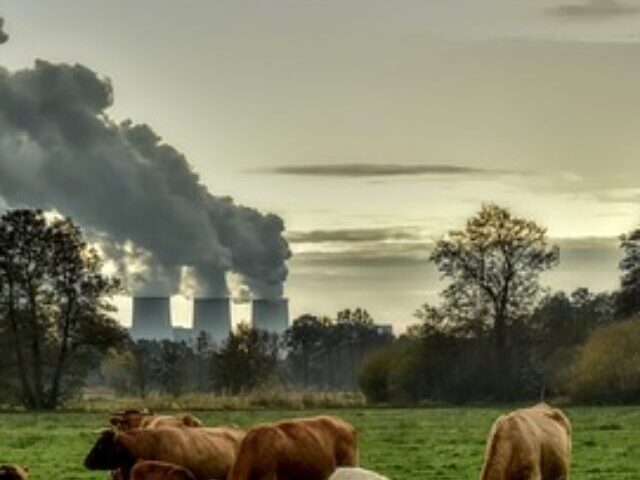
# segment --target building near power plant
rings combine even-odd
[[[209,340],[217,344],[223,343],[228,337],[232,327],[231,318],[231,299],[227,297],[216,298],[212,297],[194,298],[193,303],[193,326],[189,328],[173,326],[171,320],[171,310],[169,297],[133,297],[133,311],[132,326],[130,330],[131,337],[135,340],[173,340],[193,344],[202,332],[208,336]],[[252,302],[251,324],[253,328],[281,334],[289,327],[288,299],[257,299]]]

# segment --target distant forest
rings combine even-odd
[[[106,386],[120,396],[145,398],[153,393],[175,397],[195,392],[219,395],[243,395],[264,387],[316,391],[363,391],[368,402],[400,405],[531,400],[549,398],[577,402],[638,403],[640,395],[640,228],[621,236],[620,288],[613,292],[593,292],[581,287],[572,292],[552,292],[540,285],[540,274],[559,264],[559,247],[549,244],[544,227],[493,204],[486,204],[459,230],[450,231],[438,241],[429,256],[445,283],[438,303],[417,306],[416,323],[398,337],[377,325],[365,308],[345,309],[330,317],[305,314],[295,320],[281,337],[242,325],[218,346],[203,332],[193,344],[169,341],[133,341],[113,317],[112,295],[123,291],[118,279],[103,275],[104,260],[71,219],[53,216],[37,210],[8,210],[0,219],[0,393],[0,404],[51,410],[81,396],[86,387]]]

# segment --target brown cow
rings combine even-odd
[[[148,461],[144,460],[136,463],[131,471],[130,476],[130,480],[196,480],[196,478],[191,471],[186,468],[166,462],[156,461]]]
[[[229,480],[326,480],[338,466],[357,466],[357,441],[355,429],[348,423],[335,417],[323,416],[313,418],[287,421],[253,427],[247,433],[241,445],[237,460],[229,475]]]
[[[137,428],[189,427],[202,427],[203,423],[198,419],[192,415],[188,414],[182,415],[157,415],[147,410],[139,410],[131,409],[113,415],[110,420],[111,425],[120,431],[125,431]]]
[[[521,409],[500,417],[495,421],[488,439],[484,465],[480,480],[566,480],[569,474],[571,451],[571,425],[566,416],[559,410],[542,403],[530,408]]]
[[[29,469],[25,467],[21,467],[17,465],[0,465],[0,480],[27,480],[29,476]]]
[[[226,477],[235,460],[244,432],[239,429],[226,427],[210,428],[175,428],[135,429],[124,432],[106,431],[102,433],[85,459],[85,467],[91,470],[119,470],[123,479],[128,479],[132,468],[138,460],[154,460],[167,462],[189,469],[198,480],[221,479]]]

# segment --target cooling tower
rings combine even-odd
[[[168,297],[133,297],[133,317],[132,322],[131,335],[134,340],[144,339],[151,340],[173,340],[173,332],[171,323],[170,300]]]
[[[265,330],[271,332],[280,334],[284,332],[288,327],[289,320],[288,303],[287,299],[282,298],[273,300],[267,299],[255,299],[252,303],[252,325],[254,329]]]
[[[231,330],[231,321],[230,298],[195,298],[193,305],[193,333],[196,338],[202,331],[207,333],[213,341],[219,344],[226,340]]]

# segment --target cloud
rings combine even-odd
[[[390,227],[386,228],[337,229],[333,230],[316,230],[301,232],[291,232],[286,235],[290,243],[311,243],[313,244],[338,242],[351,243],[374,242],[397,241],[408,241],[420,239],[422,237],[417,229],[397,227]]]
[[[9,38],[8,34],[4,31],[4,20],[1,16],[0,19],[0,44],[6,43]]]
[[[507,174],[513,172],[477,168],[454,165],[430,164],[425,165],[419,164],[377,164],[356,163],[352,164],[323,164],[301,165],[284,165],[261,169],[248,170],[249,173],[255,173],[298,176],[337,177],[359,178],[364,177],[387,177],[417,175],[442,175],[446,176],[469,175],[498,174]]]
[[[640,6],[632,4],[628,2],[622,2],[615,0],[590,0],[580,3],[568,3],[552,7],[546,11],[551,15],[560,18],[575,20],[606,20],[614,18],[640,14]]]
[[[359,268],[376,267],[386,267],[422,264],[426,266],[428,262],[428,257],[432,247],[430,242],[414,242],[409,244],[387,244],[383,243],[371,244],[366,247],[345,249],[336,251],[316,251],[295,253],[294,261],[297,265],[335,267],[355,267]]]
[[[557,244],[561,250],[572,251],[617,251],[619,247],[619,237],[577,237],[575,238],[550,238],[548,243]]]
[[[616,188],[596,191],[592,194],[600,201],[608,203],[640,203],[640,187],[629,187],[625,188]]]

